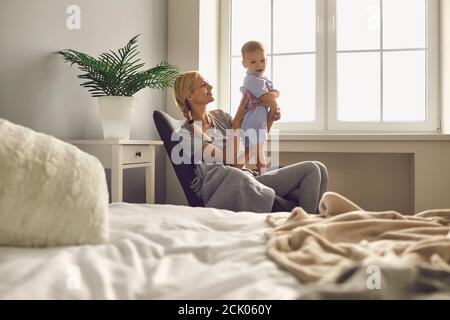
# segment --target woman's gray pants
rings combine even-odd
[[[327,190],[328,178],[328,173],[325,165],[317,161],[307,161],[299,163],[293,164],[264,174],[260,176],[256,177],[258,181],[274,190],[277,196],[277,200],[287,212],[291,210],[295,207],[299,206],[309,213],[317,213],[319,202],[323,194]]]

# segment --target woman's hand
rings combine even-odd
[[[279,98],[280,96],[280,92],[276,89],[271,89],[270,92],[276,93],[276,98]]]
[[[258,170],[252,170],[252,173],[254,177],[257,177],[261,175],[261,172]]]
[[[281,119],[281,110],[278,106],[272,118],[273,121],[277,121]]]
[[[273,115],[272,118],[273,121],[277,121],[281,119],[281,110],[278,105],[277,103],[263,103],[259,100],[256,101],[257,105],[263,105],[269,109],[269,113],[273,108],[275,110]]]
[[[247,108],[248,103],[249,99],[247,95],[245,94],[244,94],[240,102],[237,112],[243,115],[247,112],[256,108],[258,104],[253,103],[252,105]]]

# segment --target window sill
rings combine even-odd
[[[385,134],[376,133],[370,134],[342,133],[326,133],[322,134],[312,133],[305,134],[301,133],[297,134],[286,134],[280,133],[278,136],[279,141],[450,141],[450,134],[435,134],[413,133],[405,133],[397,134],[399,133]],[[274,140],[275,136],[270,134],[269,140]]]

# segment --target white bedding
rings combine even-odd
[[[164,205],[142,205],[118,203],[110,205],[111,243],[104,245],[91,245],[42,249],[0,247],[0,299],[294,299],[301,293],[301,286],[293,276],[277,267],[266,255],[264,233],[269,227],[265,221],[266,215],[250,213],[236,213],[224,210]]]

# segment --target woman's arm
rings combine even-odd
[[[233,166],[240,168],[244,167],[245,163],[243,164],[239,163],[238,159],[239,149],[239,134],[238,130],[241,129],[241,124],[244,117],[245,113],[252,109],[256,107],[256,105],[254,105],[249,108],[247,106],[249,100],[247,95],[243,95],[242,100],[241,98],[240,104],[237,111],[232,123],[233,135],[232,143],[233,149]]]
[[[235,116],[233,120],[232,127],[234,130],[240,129],[242,121],[246,112],[252,108],[248,109],[246,107],[248,103],[248,97],[245,95],[244,94],[241,100],[237,111]]]
[[[238,150],[238,144],[239,142],[233,134],[231,141],[231,146],[234,151],[232,155],[232,159],[227,158],[227,144],[224,144],[222,150],[212,144],[205,144],[202,149],[203,155],[202,153],[203,159],[205,155],[206,155],[212,158],[221,159],[224,164],[239,168],[244,167],[244,164],[238,163],[238,156],[237,158]],[[205,138],[209,137],[204,133]]]
[[[225,164],[239,168],[243,168],[245,164],[239,163],[238,159],[239,147],[239,133],[238,131],[241,127],[241,123],[243,119],[245,114],[248,110],[246,107],[248,102],[248,98],[245,94],[241,100],[238,109],[234,118],[231,125],[232,133],[231,140],[224,144],[223,151],[211,144],[206,146],[205,146],[203,150],[206,154],[210,154],[214,157],[223,159]],[[226,157],[227,153],[227,146],[232,147],[232,157],[231,161]]]
[[[231,127],[233,134],[231,137],[231,140],[224,144],[222,150],[217,147],[211,143],[207,143],[203,144],[202,151],[202,156],[207,155],[213,158],[222,160],[224,164],[240,168],[244,167],[244,164],[238,163],[239,136],[238,129],[240,129],[241,123],[245,114],[247,111],[246,106],[248,102],[248,98],[245,96],[243,96],[235,116],[232,122]],[[204,141],[208,142],[212,140],[206,133],[204,133],[200,127],[194,123],[192,123],[193,134],[197,137]],[[231,159],[227,159],[227,144],[233,150]]]

